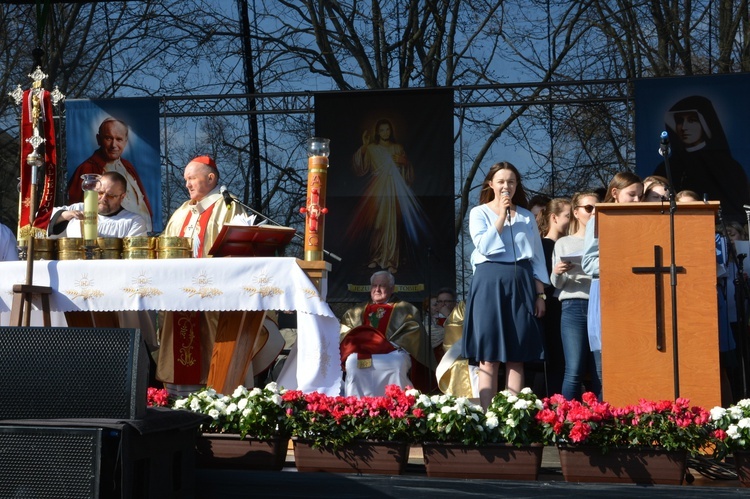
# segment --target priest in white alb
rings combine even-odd
[[[143,217],[127,210],[122,207],[122,202],[126,195],[127,189],[127,183],[124,177],[116,172],[105,172],[101,177],[98,189],[98,209],[97,231],[99,237],[107,237],[120,238],[147,235],[147,223]],[[54,208],[47,231],[50,238],[58,238],[62,237],[77,238],[83,237],[81,223],[84,217],[84,203],[76,203],[71,205]]]

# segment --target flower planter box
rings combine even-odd
[[[215,434],[205,433],[196,440],[196,466],[200,468],[223,469],[237,469],[270,470],[279,471],[285,466],[289,437],[280,437],[270,440],[260,440],[248,437],[242,440],[238,434]]]
[[[405,442],[386,442],[360,441],[345,445],[342,449],[335,450],[323,448],[313,448],[311,442],[293,438],[295,464],[299,472],[319,472],[399,475],[403,473],[408,457],[409,445]]]
[[[542,460],[543,447],[541,444],[521,447],[517,447],[507,444],[487,444],[480,446],[473,446],[456,443],[446,443],[437,442],[422,444],[427,476],[435,477],[498,479],[521,480],[537,480]]]
[[[583,446],[579,447],[559,447],[560,462],[565,482],[596,482],[681,485],[685,476],[687,456],[686,451],[669,451],[650,449],[611,449],[607,454],[603,454],[598,448]]]
[[[733,453],[735,466],[739,481],[743,487],[750,487],[750,451],[736,451]]]

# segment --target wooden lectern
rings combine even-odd
[[[672,331],[672,288],[670,280],[670,216],[668,203],[638,203],[610,204],[596,204],[600,255],[603,399],[614,405],[635,404],[640,399],[673,400],[675,393]],[[721,404],[717,289],[716,284],[715,216],[719,203],[680,203],[675,213],[675,261],[678,271],[676,275],[679,396],[691,399],[692,404],[710,408]]]

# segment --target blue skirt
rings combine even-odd
[[[462,356],[472,361],[501,362],[526,362],[544,359],[543,323],[534,316],[536,290],[531,265],[528,260],[513,263],[485,262],[477,265],[474,274],[467,299],[462,341]]]

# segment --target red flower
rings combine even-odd
[[[556,420],[556,416],[555,412],[550,409],[546,408],[539,411],[536,415],[536,419],[543,423],[552,424]]]
[[[151,407],[155,406],[159,406],[163,407],[169,405],[168,393],[166,389],[160,389],[153,387],[149,387],[147,390],[147,406]]]
[[[582,395],[582,399],[584,403],[590,406],[597,404],[598,402],[597,396],[592,392],[587,392],[583,394]]]

